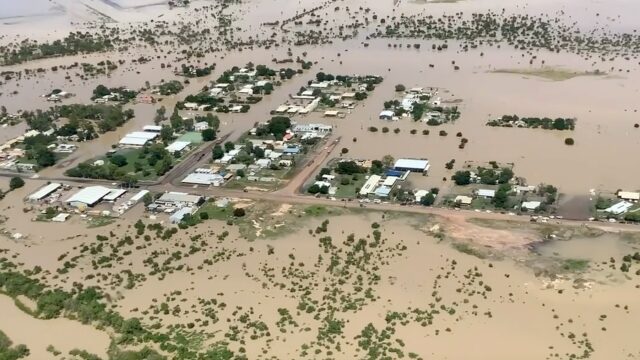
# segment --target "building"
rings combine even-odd
[[[336,110],[328,110],[324,112],[324,116],[327,117],[338,117],[340,114],[340,112]]]
[[[61,187],[62,187],[62,184],[58,183],[51,183],[47,185],[39,189],[39,190],[32,194],[28,196],[28,200],[31,201],[40,201],[46,198]]]
[[[90,186],[82,189],[76,193],[66,200],[66,203],[73,207],[79,208],[84,207],[93,207],[98,203],[106,196],[111,193],[112,189],[107,188],[102,186]]]
[[[627,212],[633,205],[633,203],[626,201],[621,201],[604,210],[604,212],[609,213],[615,215],[619,215]]]
[[[462,195],[458,195],[454,200],[454,202],[460,205],[469,205],[472,203],[473,199],[472,197]]]
[[[173,224],[177,224],[181,222],[186,215],[190,215],[193,214],[195,209],[192,207],[183,207],[170,216],[170,222]]]
[[[175,141],[169,145],[165,148],[168,152],[172,154],[176,152],[181,153],[186,149],[188,148],[191,143],[188,141]]]
[[[102,200],[105,201],[110,202],[114,202],[119,198],[126,193],[126,190],[122,189],[113,189],[105,196],[104,196]]]
[[[383,110],[379,115],[379,119],[382,120],[393,120],[395,114],[393,111],[389,110]]]
[[[128,203],[132,205],[135,204],[144,198],[144,196],[148,194],[150,192],[147,190],[142,190],[140,191],[129,199],[128,202]]]
[[[180,182],[187,184],[200,185],[206,185],[221,186],[224,182],[224,177],[218,174],[204,173],[191,173]]]
[[[399,159],[395,162],[393,170],[402,171],[420,172],[425,173],[429,171],[430,165],[428,160],[422,159]]]
[[[495,197],[495,190],[484,189],[480,189],[478,190],[477,191],[477,196],[488,199],[488,198],[492,198]]]
[[[620,198],[624,200],[636,201],[640,200],[640,193],[636,192],[620,191],[619,191],[617,195]]]
[[[197,131],[202,131],[206,130],[210,128],[209,124],[205,121],[203,121],[194,124],[194,130]]]
[[[425,190],[418,190],[414,192],[415,202],[417,203],[421,202],[422,198],[428,194],[429,194],[429,191]]]
[[[320,133],[324,134],[332,132],[333,127],[331,125],[321,124],[298,124],[293,127],[293,132],[297,134],[312,133]]]
[[[388,198],[392,190],[392,188],[388,186],[381,186],[377,188],[374,193],[375,196],[381,198]]]
[[[393,188],[399,179],[398,177],[391,176],[387,176],[389,177],[386,177],[382,184],[383,186],[387,186]]]
[[[360,190],[359,194],[362,196],[366,196],[373,192],[374,190],[378,185],[381,179],[382,178],[378,175],[371,175],[363,185]]]
[[[129,133],[122,138],[119,143],[120,145],[125,146],[142,147],[148,142],[153,140],[159,136],[159,134],[154,132],[142,131],[135,132]]]
[[[540,208],[541,204],[541,202],[539,201],[527,201],[522,203],[521,208],[528,211],[534,211],[539,208]]]
[[[264,158],[262,159],[257,159],[259,160],[255,161],[255,164],[261,168],[266,168],[270,167],[271,163],[271,160],[269,159]]]
[[[158,125],[147,125],[143,127],[143,131],[145,132],[149,132],[160,133],[162,129],[162,126]]]
[[[204,199],[202,196],[179,192],[166,192],[157,199],[156,203],[161,205],[178,207],[193,206],[197,206],[203,203]]]

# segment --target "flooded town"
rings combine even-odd
[[[640,359],[634,328],[640,317],[635,299],[640,289],[640,170],[629,158],[640,146],[640,39],[638,21],[640,5],[628,1],[374,0],[0,0],[0,359],[160,360],[165,359]]]

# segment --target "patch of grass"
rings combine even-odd
[[[562,262],[562,266],[564,270],[572,272],[582,272],[588,269],[589,265],[589,261],[584,259],[564,259]]]
[[[362,175],[358,177],[358,180],[354,181],[352,180],[349,185],[344,185],[338,184],[335,196],[337,198],[356,198],[356,190],[362,187],[367,180]]]
[[[480,258],[481,259],[486,259],[488,254],[480,249],[477,248],[468,243],[459,242],[456,242],[452,243],[453,248],[463,253]]]
[[[87,222],[88,228],[94,228],[106,226],[111,224],[115,222],[115,218],[107,216],[94,216],[96,217],[91,217]]]
[[[547,67],[536,69],[500,69],[492,71],[492,73],[515,74],[540,77],[552,81],[563,81],[582,76],[602,76],[607,74],[599,71],[583,71],[585,72],[571,71],[566,69]]]
[[[312,205],[304,209],[304,213],[307,215],[312,216],[320,216],[325,215],[329,212],[327,208],[325,206],[317,205]]]
[[[208,219],[212,219],[225,221],[233,217],[233,206],[229,205],[226,207],[219,207],[214,204],[216,203],[207,203],[201,207],[193,216],[197,219],[201,219],[201,213],[208,213]]]

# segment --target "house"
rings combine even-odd
[[[184,105],[183,105],[186,110],[198,110],[199,105],[197,104],[199,103],[186,102],[188,103],[184,103]]]
[[[478,190],[477,191],[477,196],[487,199],[495,197],[495,190],[484,189],[480,189]]]
[[[469,205],[472,203],[473,199],[472,197],[462,195],[458,195],[454,200],[454,202],[460,205]]]
[[[232,172],[236,173],[235,172],[240,170],[244,170],[248,167],[244,164],[232,164],[228,166],[227,166],[226,170]]]
[[[421,202],[422,198],[428,194],[429,194],[429,191],[425,190],[418,190],[414,192],[415,202],[417,203]]]
[[[329,86],[330,85],[329,82],[325,81],[318,83],[313,83],[309,86],[312,88],[317,89],[327,89]]]
[[[60,144],[52,151],[59,153],[70,153],[74,152],[77,148],[77,146],[73,144]]]
[[[303,91],[300,95],[303,96],[309,96],[309,97],[314,95],[314,90],[307,90]]]
[[[540,208],[541,204],[541,202],[539,201],[525,201],[527,202],[523,202],[521,206],[522,209],[528,211],[534,211],[539,208]]]
[[[324,112],[324,116],[327,117],[338,117],[340,114],[340,112],[336,110],[328,110]]]
[[[292,147],[287,147],[282,150],[283,152],[283,154],[290,155],[295,155],[299,154],[301,150],[300,147],[294,146],[290,146]]]
[[[526,193],[535,191],[536,187],[534,186],[516,186],[515,189],[516,194]]]
[[[395,163],[393,169],[399,171],[406,171],[427,173],[430,167],[429,161],[425,159],[398,159]]]
[[[71,206],[76,208],[89,207],[93,207],[98,203],[106,196],[111,193],[112,189],[107,188],[102,186],[91,186],[82,189],[76,193],[66,200],[66,203]]]
[[[341,95],[342,100],[343,99],[352,99],[356,97],[356,93],[352,92],[346,92]]]
[[[40,201],[46,198],[61,187],[62,187],[62,184],[58,183],[51,183],[47,185],[39,189],[39,190],[32,194],[28,196],[28,200],[31,201]]]
[[[177,224],[181,222],[186,215],[192,215],[195,211],[196,210],[192,207],[183,207],[170,216],[170,220],[171,224]]]
[[[259,159],[256,161],[255,162],[256,165],[262,168],[267,168],[271,165],[271,161],[272,160],[264,158],[266,159]]]
[[[366,196],[373,192],[374,190],[378,185],[381,179],[381,176],[377,175],[371,175],[363,185],[358,193],[362,196]]]
[[[207,122],[203,121],[194,124],[194,130],[200,132],[209,129],[209,125]]]
[[[355,107],[355,103],[352,101],[343,101],[340,106],[343,108],[348,109],[354,109]]]
[[[209,90],[209,95],[213,97],[217,97],[221,95],[222,94],[224,90],[221,88],[213,88]]]
[[[620,198],[624,200],[636,201],[640,200],[640,193],[636,192],[620,191],[619,191],[617,195]]]
[[[615,215],[619,215],[627,212],[633,205],[633,203],[626,201],[622,201],[615,204],[604,210],[604,212],[609,213]]]
[[[242,112],[243,107],[241,106],[243,105],[236,105],[229,108],[229,111],[233,113],[238,113]]]
[[[188,141],[175,141],[169,145],[165,148],[168,152],[172,154],[177,153],[175,152],[181,153],[186,149],[188,148],[191,143]]]
[[[147,104],[151,104],[155,102],[155,100],[153,96],[145,94],[139,94],[136,98],[136,102],[141,103]]]
[[[393,111],[389,110],[385,110],[380,113],[379,118],[381,120],[393,120],[395,114]]]

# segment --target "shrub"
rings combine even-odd
[[[23,179],[19,177],[12,177],[10,181],[9,186],[11,190],[17,189],[23,187],[25,183]]]
[[[233,211],[233,216],[236,217],[243,217],[247,214],[246,213],[244,209],[245,208],[235,208]]]
[[[403,84],[399,84],[395,86],[395,91],[398,92],[402,92],[406,90],[406,88]]]
[[[573,138],[566,138],[564,142],[565,142],[565,144],[570,146],[575,144],[573,143],[575,143]]]

